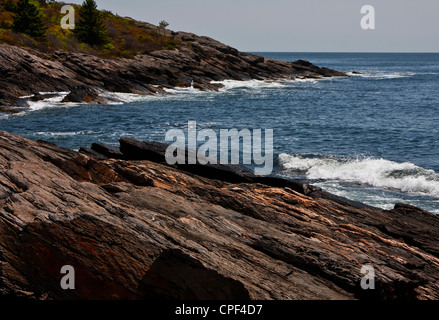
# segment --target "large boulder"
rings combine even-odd
[[[89,87],[80,85],[72,89],[68,95],[61,101],[63,102],[80,103],[97,104],[106,104],[110,102],[106,99],[100,96],[98,92]]]

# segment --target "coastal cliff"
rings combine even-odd
[[[192,87],[202,90],[217,90],[223,86],[212,81],[233,80],[247,80],[252,79],[263,80],[309,78],[337,76],[347,76],[342,72],[318,67],[307,61],[284,62],[248,53],[244,53],[210,38],[183,32],[168,32],[171,38],[179,43],[178,47],[172,50],[160,50],[138,55],[131,59],[123,58],[103,58],[95,55],[57,50],[51,53],[43,53],[38,51],[5,44],[0,45],[0,111],[14,112],[14,107],[26,108],[26,99],[17,99],[24,96],[40,100],[51,96],[40,92],[70,92],[64,102],[107,103],[106,99],[98,95],[104,91],[143,94],[164,93],[163,88]],[[150,24],[138,22],[147,29]]]
[[[257,178],[240,168],[224,166],[170,166],[162,162],[164,145],[121,138],[119,149],[97,144],[77,152],[42,141],[35,142],[4,132],[0,132],[0,296],[36,299],[359,299],[439,299],[439,217],[409,205],[396,204],[394,210],[382,210],[346,200],[298,182],[274,178]],[[62,290],[60,286],[61,268],[65,265],[74,266],[76,273],[76,290]],[[376,275],[376,290],[363,290],[360,285],[363,265],[373,265]]]

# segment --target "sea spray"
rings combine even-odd
[[[312,157],[296,154],[279,154],[279,163],[283,171],[291,172],[301,172],[305,175],[307,179],[316,180],[321,180],[344,181],[370,185],[375,187],[396,189],[404,192],[421,193],[433,196],[439,196],[439,174],[432,170],[425,169],[408,162],[400,163],[384,159],[368,157],[360,158],[341,158],[328,156]]]

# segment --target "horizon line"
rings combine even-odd
[[[402,53],[407,54],[405,53],[412,54],[420,53],[433,54],[439,54],[439,51],[274,51],[252,50],[240,50],[240,51],[252,53],[381,53],[379,54],[386,53]]]

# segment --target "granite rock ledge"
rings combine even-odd
[[[42,141],[35,142],[4,132],[0,132],[0,297],[36,299],[375,299],[382,300],[405,299],[439,299],[439,217],[417,208],[398,203],[393,210],[382,210],[351,202],[298,182],[268,178],[259,180],[244,170],[223,167],[195,170],[182,167],[172,167],[160,160],[161,145],[121,138],[121,149],[114,148],[108,154],[104,145],[76,152]],[[376,290],[363,291],[360,286],[362,265],[373,265],[376,273]],[[62,290],[60,286],[62,265],[72,265],[76,272],[76,290]]]

